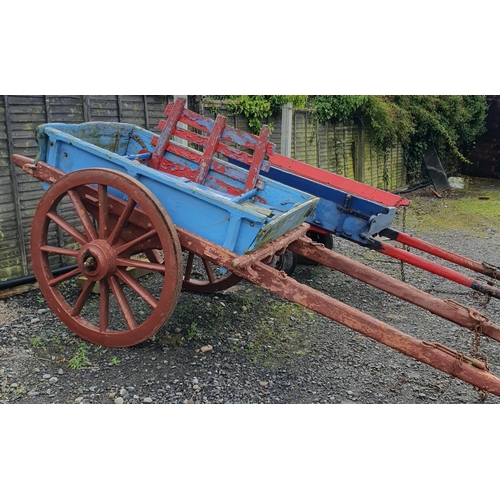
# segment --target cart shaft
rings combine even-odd
[[[489,284],[485,284],[475,279],[443,266],[405,250],[388,245],[382,242],[376,241],[373,249],[380,253],[399,260],[446,279],[494,298],[500,299],[500,289]]]
[[[482,333],[500,342],[500,326],[490,323],[485,316],[473,309],[461,305],[449,300],[442,300],[401,281],[328,249],[319,244],[312,244],[308,238],[301,238],[291,244],[289,248],[296,253],[320,264],[345,274],[429,311],[434,314],[473,331],[481,324]]]
[[[392,229],[386,229],[380,232],[380,236],[386,237],[393,241],[396,241],[402,244],[422,251],[463,267],[490,277],[496,279],[499,277],[499,270],[490,265],[478,262],[432,244],[404,233],[402,233]]]
[[[187,231],[177,228],[180,241],[183,248],[227,269],[245,279],[286,299],[304,306],[309,309],[415,359],[490,393],[500,396],[500,380],[488,372],[483,362],[469,357],[435,342],[428,342],[414,338],[381,321],[337,300],[298,282],[284,273],[258,261],[244,269],[232,266],[238,256]],[[279,245],[279,238],[274,243]]]

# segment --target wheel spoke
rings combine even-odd
[[[100,297],[99,306],[100,310],[99,323],[100,331],[103,332],[107,331],[109,323],[109,283],[105,280],[101,280],[99,286]]]
[[[109,227],[108,196],[107,186],[99,185],[98,188],[98,194],[99,216],[99,239],[106,239],[108,235],[109,231]]]
[[[133,199],[129,199],[113,230],[107,241],[111,245],[115,245],[119,239],[121,234],[133,211],[136,205],[136,203]]]
[[[133,290],[153,309],[157,308],[158,303],[157,299],[144,288],[140,283],[127,273],[117,269],[116,275]]]
[[[80,270],[81,269],[77,268],[73,270],[52,279],[47,282],[50,287],[54,287],[67,280],[80,274]]]
[[[158,250],[152,249],[148,249],[144,251],[144,252],[149,260],[153,263],[157,263],[162,264],[165,262],[163,257],[159,252]]]
[[[67,233],[78,243],[82,245],[87,244],[87,239],[84,235],[65,220],[61,217],[54,211],[47,212],[47,217],[63,229]]]
[[[146,233],[145,233],[139,237],[134,239],[121,246],[116,249],[117,255],[119,255],[123,253],[129,249],[157,235],[157,231],[154,229],[150,231]]]
[[[209,261],[205,259],[202,259],[205,270],[210,283],[213,283],[215,280],[214,274]]]
[[[158,264],[147,261],[140,260],[134,259],[121,258],[117,258],[116,261],[117,266],[122,267],[133,267],[158,272],[165,275],[165,264]]]
[[[190,252],[189,252],[185,270],[184,277],[184,281],[190,281],[192,272],[192,268],[194,259],[194,254]]]
[[[208,259],[188,251],[186,261],[183,280],[182,284],[184,289],[196,293],[213,293],[227,289],[241,281],[240,277],[233,273],[228,273],[219,277],[217,276],[211,263]],[[201,262],[195,260],[196,256]]]
[[[67,194],[71,201],[82,224],[89,240],[97,239],[98,236],[93,224],[79,194],[74,190],[68,190]]]
[[[112,291],[115,297],[130,330],[131,330],[137,327],[137,323],[134,316],[132,311],[123,291],[120,286],[118,280],[114,275],[109,278],[109,283]]]
[[[92,280],[87,280],[84,284],[81,292],[71,312],[71,316],[76,317],[74,316],[79,316],[85,304],[89,297],[95,282],[91,281]]]
[[[76,258],[78,255],[78,251],[65,248],[51,246],[47,245],[44,245],[39,249],[43,252],[47,253],[51,253],[59,255],[71,256]]]

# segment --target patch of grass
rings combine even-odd
[[[158,342],[160,346],[165,347],[175,348],[180,347],[184,345],[184,338],[182,334],[174,333],[168,333],[161,336]]]
[[[215,301],[211,306],[210,308],[213,314],[214,318],[214,319],[219,320],[223,318],[225,309],[219,302]]]
[[[187,332],[187,338],[190,340],[201,340],[202,338],[202,333],[197,324],[194,320],[190,326]]]
[[[375,251],[369,250],[363,254],[363,257],[367,260],[371,262],[377,262],[381,260],[383,255]]]
[[[247,345],[247,352],[255,364],[259,363],[265,366],[278,366],[284,364],[293,356],[303,355],[307,349],[308,341],[304,332],[307,331],[307,327],[295,328],[295,324],[301,324],[311,318],[311,312],[303,306],[288,302],[280,302],[271,306],[260,322],[256,324],[255,329]]]
[[[43,342],[43,340],[41,336],[37,336],[30,339],[30,343],[32,347],[38,347],[42,346]]]
[[[68,361],[68,365],[71,369],[76,370],[80,369],[86,366],[92,365],[88,357],[89,346],[85,345],[80,345],[77,351],[73,357]]]
[[[479,235],[489,228],[496,228],[500,221],[500,191],[477,191],[471,190],[463,193],[443,194],[443,198],[419,196],[413,199],[406,215],[406,225],[412,229],[431,232],[437,232],[445,230],[463,230],[472,235]]]

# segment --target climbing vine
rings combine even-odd
[[[259,133],[263,123],[272,126],[272,118],[278,116],[282,106],[289,102],[296,108],[307,108],[314,111],[320,123],[337,122],[360,121],[366,133],[367,141],[381,153],[386,153],[398,143],[403,146],[406,166],[409,174],[420,171],[424,153],[429,146],[434,145],[448,174],[458,169],[460,162],[470,163],[467,157],[477,137],[484,133],[487,110],[486,96],[470,95],[345,95],[232,95],[230,96],[207,96],[211,98],[223,98],[229,113],[240,114],[247,118],[250,129],[255,133]]]
[[[365,128],[368,141],[382,153],[387,152],[399,142],[404,147],[405,164],[410,173],[420,170],[423,156],[428,146],[434,145],[448,171],[456,170],[460,162],[470,163],[466,156],[474,144],[475,139],[485,132],[485,122],[487,111],[486,96],[395,95],[391,96],[311,96],[309,105],[315,109],[320,122],[334,121],[345,121],[349,119],[359,119]]]
[[[223,97],[229,113],[242,115],[246,117],[250,128],[254,133],[258,134],[265,123],[273,129],[273,125],[270,120],[281,112],[282,107],[289,102],[296,108],[302,108],[306,106],[308,95],[231,95],[229,96],[208,96],[209,98],[218,97]]]

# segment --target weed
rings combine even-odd
[[[225,309],[220,303],[216,302],[215,303],[211,305],[211,310],[213,313],[216,319],[220,319],[223,317],[224,313],[224,309]]]
[[[197,323],[193,321],[190,326],[187,333],[187,338],[190,340],[201,340],[202,338],[202,333],[199,329]]]
[[[41,346],[43,341],[42,337],[38,336],[30,339],[30,343],[32,347],[39,347]]]
[[[120,363],[120,359],[119,361],[115,355],[111,360],[110,363],[115,366],[118,366]]]
[[[88,355],[89,347],[86,345],[80,345],[75,355],[68,361],[68,365],[71,369],[76,370],[83,368],[85,366],[91,365],[90,361],[87,355]]]
[[[279,302],[270,306],[268,313],[262,321],[256,325],[253,334],[249,340],[246,349],[254,364],[260,363],[266,366],[275,365],[279,365],[287,362],[293,355],[303,355],[307,350],[307,339],[302,332],[303,328],[297,330],[292,326],[296,322],[302,323],[310,319],[312,313],[304,307],[295,303],[285,302]]]
[[[159,339],[159,345],[163,347],[172,347],[170,348],[181,347],[184,343],[184,339],[181,333],[167,333],[166,335],[162,335]]]

